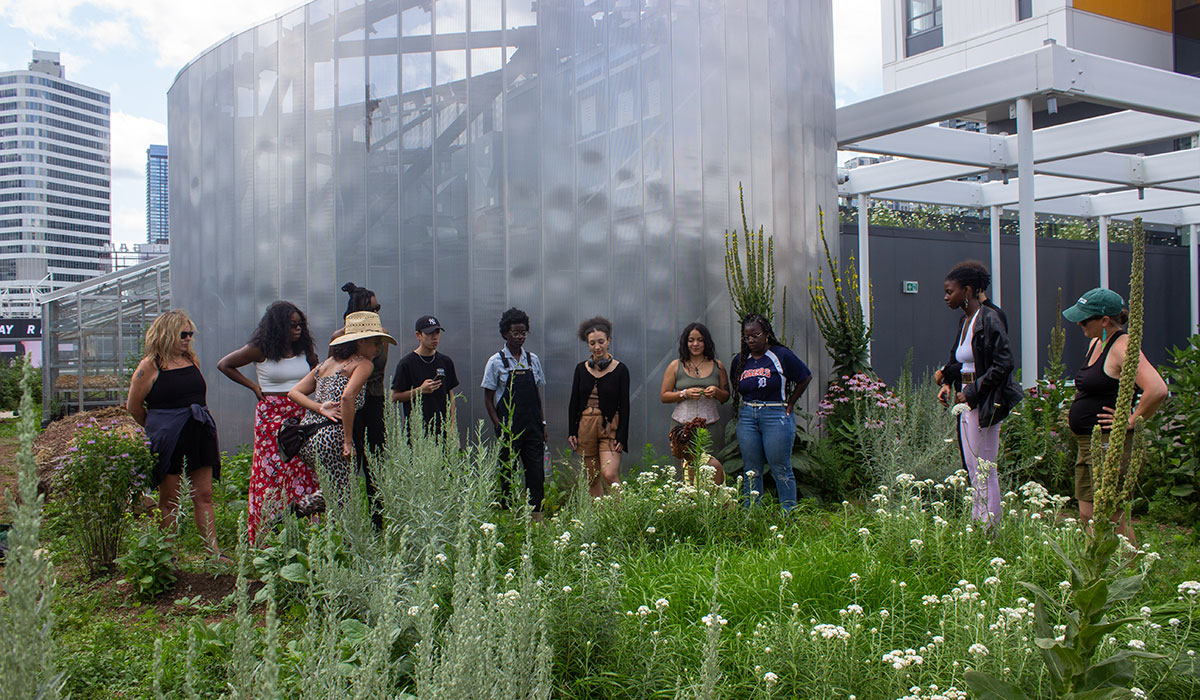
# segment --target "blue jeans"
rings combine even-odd
[[[751,503],[751,490],[760,494],[752,499],[756,504],[762,497],[764,468],[769,465],[776,484],[779,500],[785,511],[789,511],[796,506],[796,487],[791,462],[791,455],[795,432],[795,418],[781,405],[762,406],[744,402],[740,410],[737,428],[737,436],[743,459],[744,472],[755,472],[753,477],[747,476],[743,483],[748,507]]]

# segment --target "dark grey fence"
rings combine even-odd
[[[943,281],[946,273],[960,260],[975,259],[991,265],[988,235],[909,230],[879,226],[870,230],[870,273],[874,294],[872,359],[875,370],[885,381],[894,381],[900,374],[907,354],[911,348],[915,374],[943,365],[952,345],[959,312],[947,309],[943,302]],[[1168,357],[1167,348],[1183,344],[1189,336],[1189,292],[1187,250],[1179,247],[1148,246],[1145,293],[1145,330],[1143,349],[1151,361],[1158,365]],[[1084,292],[1099,285],[1099,256],[1097,243],[1042,238],[1037,240],[1037,268],[1039,368],[1045,365],[1050,334],[1056,319],[1057,291],[1061,288],[1064,307],[1072,304]],[[1009,318],[1011,343],[1019,354],[1021,321],[1018,239],[1010,235],[1001,239],[1002,307]],[[1128,299],[1132,246],[1110,243],[1110,287]],[[1080,328],[1063,320],[1066,337],[1064,360],[1070,375],[1078,369],[1086,346]],[[857,255],[857,223],[842,225],[840,248],[843,262]],[[917,294],[904,293],[904,281],[917,282]]]

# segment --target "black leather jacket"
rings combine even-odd
[[[1001,421],[1024,396],[1014,377],[1015,363],[1002,320],[993,309],[983,305],[971,342],[976,372],[974,381],[966,384],[961,383],[961,365],[955,358],[957,338],[961,337],[963,324],[969,319],[965,314],[959,323],[955,343],[951,350],[950,361],[942,370],[942,383],[960,389],[970,407],[979,410],[980,427],[989,427]]]

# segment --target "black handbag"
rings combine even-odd
[[[328,426],[337,424],[339,422],[328,418],[315,423],[301,424],[299,418],[292,417],[285,419],[277,434],[277,445],[282,461],[287,462],[294,458],[303,448],[314,434],[321,429]]]

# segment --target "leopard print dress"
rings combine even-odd
[[[348,457],[343,457],[343,428],[341,423],[320,428],[308,441],[300,452],[301,458],[314,469],[324,476],[335,492],[333,501],[341,504],[345,502],[354,473],[355,457],[353,453]],[[350,378],[340,371],[324,377],[318,376],[316,390],[312,399],[321,404],[330,401],[340,401]],[[308,410],[300,424],[318,423],[326,419],[321,414]],[[365,387],[355,396],[355,411],[361,409],[365,400]]]

